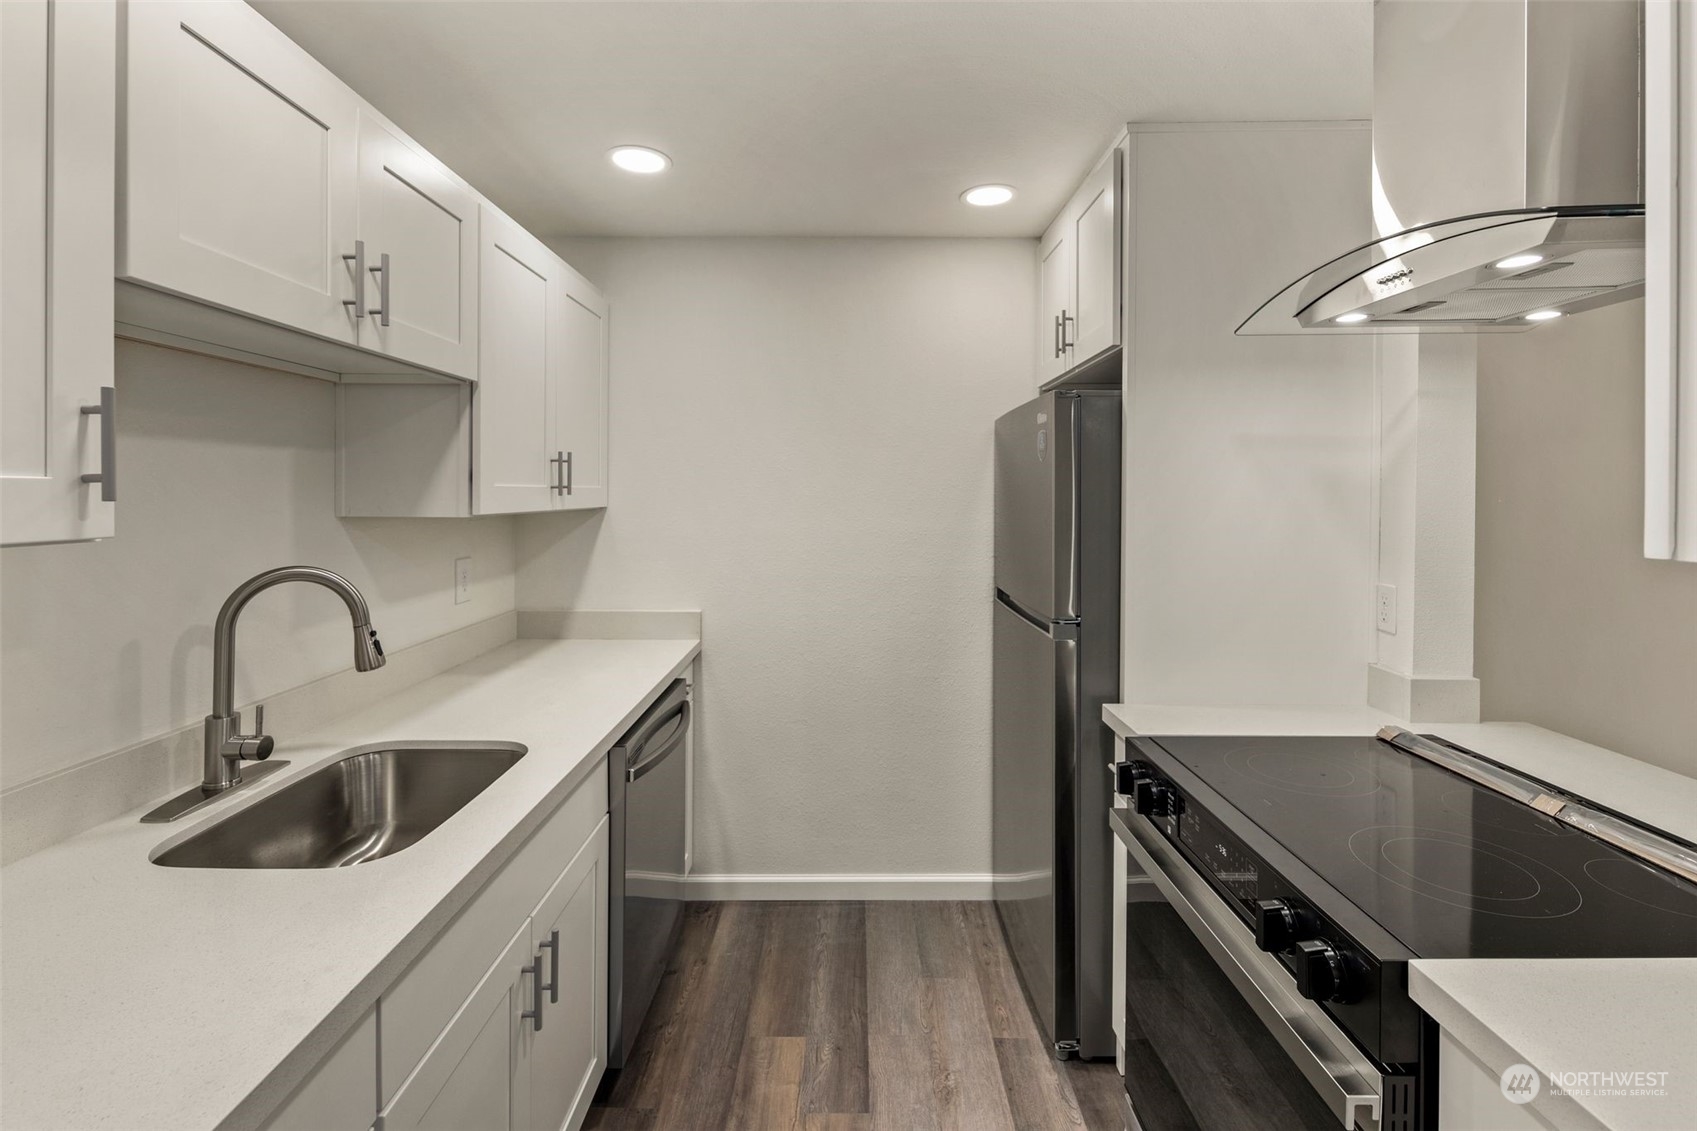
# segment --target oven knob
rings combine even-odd
[[[1348,995],[1348,969],[1344,959],[1335,948],[1323,940],[1304,940],[1296,944],[1293,954],[1295,961],[1295,975],[1298,991],[1303,997],[1317,1001],[1345,1001]]]
[[[1171,792],[1167,786],[1151,778],[1143,778],[1135,782],[1133,798],[1134,808],[1138,814],[1150,817],[1161,817],[1169,815]]]
[[[1134,794],[1137,783],[1145,779],[1150,773],[1150,769],[1144,762],[1114,762],[1111,768],[1114,779],[1115,793],[1128,797]]]
[[[1298,922],[1297,913],[1285,899],[1262,899],[1255,902],[1255,938],[1258,948],[1269,953],[1274,953],[1287,949],[1296,941]]]

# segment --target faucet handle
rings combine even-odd
[[[266,732],[264,720],[265,714],[265,707],[263,703],[255,705],[255,718],[253,734],[256,736],[264,736]]]

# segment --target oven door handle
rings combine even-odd
[[[1146,818],[1124,810],[1115,810],[1110,818],[1117,836],[1231,981],[1305,1077],[1339,1115],[1342,1127],[1378,1131],[1381,1117],[1382,1076],[1345,1035],[1315,1007],[1283,985],[1290,977],[1276,959],[1258,949],[1249,931],[1194,869],[1187,864]]]

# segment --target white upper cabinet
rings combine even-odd
[[[118,276],[335,341],[354,342],[358,332],[351,305],[354,283],[347,256],[355,251],[359,100],[347,87],[246,4],[152,0],[127,4],[126,83],[122,92],[126,161],[122,176],[122,218]]]
[[[1645,556],[1697,563],[1697,114],[1689,92],[1697,83],[1697,13],[1690,5],[1654,0],[1645,6],[1646,340],[1646,492]]]
[[[116,13],[112,3],[51,0],[8,0],[0,5],[0,120],[5,140],[0,152],[0,545],[97,539],[114,535],[117,480],[113,386],[112,295]]]
[[[354,297],[359,345],[378,353],[472,380],[477,376],[478,199],[475,193],[436,160],[370,112],[362,109],[359,116],[359,178],[355,268],[362,268]]]
[[[1070,366],[1066,335],[1071,327],[1075,248],[1069,213],[1063,212],[1044,234],[1039,243],[1039,321],[1037,337],[1038,349],[1038,380],[1040,384],[1064,373]]]
[[[1122,191],[1122,152],[1116,147],[1097,165],[1073,199],[1067,213],[1074,247],[1073,303],[1074,319],[1067,341],[1071,364],[1085,362],[1120,342],[1121,243],[1118,213]]]
[[[1122,280],[1123,149],[1117,146],[1103,157],[1039,241],[1038,382],[1044,383],[1120,344]]]
[[[563,292],[564,263],[538,240],[493,209],[486,209],[482,222],[480,277],[481,297],[480,371],[483,378],[471,404],[474,424],[473,510],[479,514],[550,511],[564,479],[563,458],[555,454],[555,424],[548,409],[565,364]]]
[[[490,205],[484,205],[477,227],[478,379],[476,386],[345,380],[340,391],[338,483],[339,513],[345,517],[450,517],[605,507],[608,499],[608,409],[607,304],[598,290],[538,240]]]
[[[544,245],[493,208],[485,206],[480,253],[481,381],[473,397],[473,511],[482,514],[596,508],[607,504],[607,306],[600,292]]]
[[[561,293],[562,369],[550,386],[554,457],[563,463],[553,501],[555,509],[589,509],[607,505],[608,364],[607,359],[607,307],[604,298],[588,281],[567,266],[563,273]]]

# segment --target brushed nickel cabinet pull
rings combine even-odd
[[[550,977],[546,988],[549,994],[549,1002],[556,1005],[559,1000],[559,965],[560,961],[559,948],[559,930],[551,930],[550,937],[539,945],[550,950]]]
[[[355,240],[355,253],[341,256],[344,262],[352,264],[352,275],[354,287],[354,298],[342,300],[344,306],[351,307],[356,320],[364,318],[368,314],[365,296],[365,277],[367,269],[365,263],[365,249],[363,240]]]
[[[532,1008],[521,1012],[521,1019],[531,1019],[533,1023],[533,1031],[540,1031],[543,1027],[543,986],[541,978],[541,956],[538,952],[534,963],[521,968],[521,973],[530,975],[532,982]]]
[[[103,502],[115,502],[117,498],[115,406],[115,387],[103,386],[100,392],[100,404],[80,406],[82,415],[100,415],[100,473],[82,473],[81,482],[88,484],[100,484],[101,490],[100,497]]]
[[[389,253],[381,253],[379,266],[369,267],[370,273],[378,277],[379,291],[379,306],[368,312],[378,317],[380,326],[386,327],[390,325],[390,284],[391,276]]]

